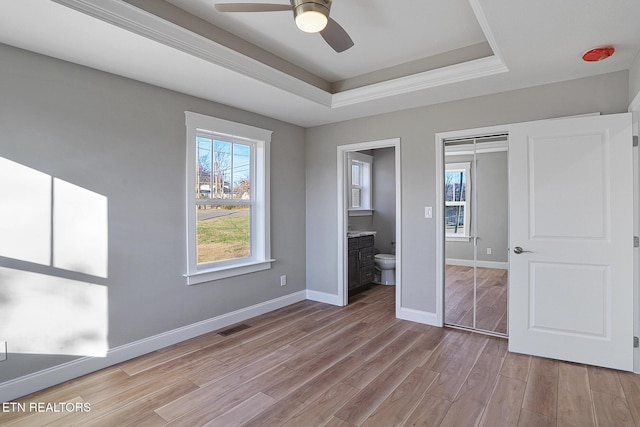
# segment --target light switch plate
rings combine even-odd
[[[0,341],[0,362],[3,361],[5,361],[7,358],[7,342],[5,341]]]
[[[425,207],[425,218],[432,218],[433,214],[433,212],[432,207]]]

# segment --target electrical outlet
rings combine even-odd
[[[0,341],[0,361],[4,361],[7,360],[7,342],[5,341]]]
[[[286,286],[287,282],[287,278],[286,275],[282,275],[281,277],[280,275],[280,285],[282,286]]]
[[[487,250],[486,250],[488,255],[491,255],[492,254],[492,250],[491,248],[487,248]]]

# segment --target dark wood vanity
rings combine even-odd
[[[374,281],[375,271],[374,234],[369,235],[361,235],[348,238],[348,292],[349,296],[369,288]]]

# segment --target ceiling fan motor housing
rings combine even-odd
[[[299,20],[299,17],[306,13],[311,12],[314,14],[320,14],[324,15],[325,19],[325,26],[326,24],[326,19],[328,19],[331,5],[331,0],[317,0],[313,1],[305,0],[290,0],[293,8],[294,17],[297,24]],[[305,30],[299,23],[298,25],[303,31],[312,32],[316,32],[322,29],[313,29]]]

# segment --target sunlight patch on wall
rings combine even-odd
[[[58,354],[84,356],[105,356],[108,349],[108,290],[106,286],[90,283],[96,281],[102,283],[108,276],[108,198],[100,194],[4,158],[0,157],[0,260],[3,264],[0,268],[0,341],[7,341],[8,353],[39,354]]]
[[[107,277],[108,242],[107,225],[108,221],[107,198],[101,195],[59,179],[54,178],[53,185],[53,266],[59,268],[101,277]]]
[[[2,209],[0,209],[0,256],[6,257],[39,264],[49,265],[51,257],[51,176],[0,157],[0,194],[2,201]]]
[[[108,277],[108,200],[105,196],[6,159],[0,157],[0,195],[3,207],[0,212],[0,256],[58,268],[104,278]]]
[[[105,357],[108,349],[108,287],[41,274],[0,267],[0,323],[2,340],[7,341],[9,353],[46,354],[56,354]]]

